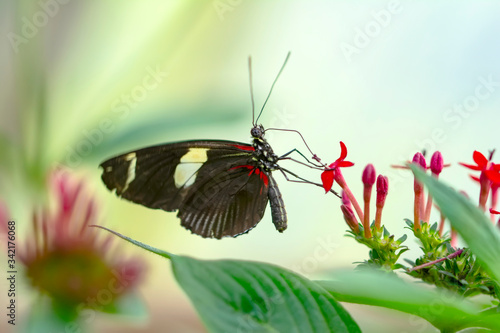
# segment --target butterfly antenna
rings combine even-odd
[[[252,72],[251,56],[250,55],[248,59],[249,75],[250,93],[251,97],[252,111],[252,125],[255,126],[255,106],[253,92]]]
[[[258,118],[259,119],[270,96],[276,83],[284,68],[291,54],[291,52],[288,52],[287,56],[281,68],[272,85],[269,92],[267,97],[257,118],[255,122],[258,122]]]

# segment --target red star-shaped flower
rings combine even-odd
[[[475,150],[473,154],[473,159],[476,165],[468,164],[459,162],[459,164],[472,170],[484,172],[485,176],[493,183],[500,183],[500,164],[496,164],[491,162],[481,153]],[[474,176],[470,175],[473,180],[479,181],[479,177]]]
[[[474,151],[473,155],[473,159],[476,164],[477,165],[468,164],[460,162],[458,163],[461,165],[472,170],[480,171],[484,171],[487,167],[488,163],[488,159],[481,153],[477,151]]]
[[[341,152],[340,157],[335,161],[329,165],[321,175],[323,186],[327,193],[332,188],[335,176],[335,170],[342,167],[349,167],[355,164],[349,161],[345,161],[347,154],[347,149],[344,143],[340,140]]]

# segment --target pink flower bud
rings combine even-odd
[[[377,198],[376,203],[377,207],[379,206],[383,206],[388,192],[388,179],[386,176],[380,175],[377,178],[377,186],[376,184]]]
[[[359,228],[358,223],[354,214],[354,213],[351,208],[345,205],[341,205],[341,209],[344,216],[344,218],[346,222],[351,229],[351,230],[355,232],[359,232]]]
[[[362,175],[362,181],[365,186],[372,186],[375,182],[376,178],[376,174],[374,166],[372,164],[368,164],[365,168]]]
[[[422,153],[418,152],[414,155],[412,162],[419,165],[424,169],[426,169],[426,162],[425,158]]]
[[[438,151],[437,151],[431,156],[430,168],[433,174],[438,175],[440,174],[443,169],[444,164],[443,163],[443,159],[442,154]]]
[[[419,152],[417,152],[414,156],[412,162],[420,166],[425,170],[426,168],[426,162],[424,156]],[[414,192],[419,195],[422,192],[423,188],[422,184],[415,178],[414,183]]]
[[[351,202],[346,192],[347,191],[342,190],[341,193],[342,200],[342,204],[347,206],[350,207],[351,207]]]

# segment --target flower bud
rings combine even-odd
[[[388,179],[386,176],[380,175],[377,178],[377,186],[376,184],[377,197],[376,204],[378,208],[380,206],[383,207],[388,191]]]
[[[342,204],[347,206],[350,207],[352,206],[350,205],[352,205],[350,200],[346,192],[347,191],[342,190],[341,193],[342,200]]]
[[[443,159],[442,154],[438,151],[437,151],[431,156],[430,168],[433,174],[438,175],[440,174],[443,169],[444,164],[443,163]]]
[[[414,156],[412,162],[417,165],[421,166],[425,171],[426,168],[426,162],[424,156],[419,152],[417,152]],[[414,183],[414,188],[415,194],[419,194],[418,195],[422,192],[423,188],[422,184],[415,178]]]
[[[365,168],[362,175],[362,181],[365,186],[371,186],[375,183],[376,177],[376,173],[373,164],[368,164]]]
[[[353,231],[356,233],[360,232],[359,231],[359,226],[353,211],[351,208],[345,205],[341,205],[341,209],[345,220],[348,225],[351,229]]]

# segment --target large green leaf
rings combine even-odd
[[[460,194],[448,186],[443,184],[435,178],[426,174],[419,168],[413,165],[409,165],[417,178],[425,185],[444,215],[449,219],[452,225],[462,237],[474,254],[496,282],[500,285],[500,232],[485,215],[485,214],[471,203],[465,196]]]
[[[186,257],[174,256],[172,260],[174,273],[178,282],[191,299],[198,312],[209,329],[214,332],[360,332],[359,328],[342,306],[335,301],[333,297],[315,283],[287,270],[272,265],[254,262],[226,260],[212,261],[201,261]]]
[[[468,327],[482,327],[489,328],[495,331],[500,331],[500,314],[483,314],[480,307],[456,294],[444,290],[433,288],[423,284],[408,283],[394,275],[375,271],[336,271],[334,281],[319,281],[318,284],[328,291],[339,301],[385,307],[422,317],[441,330],[451,332]]]
[[[288,270],[269,264],[245,261],[227,260],[200,260],[171,254],[136,241],[112,231],[110,231],[126,240],[149,251],[171,259],[174,274],[179,284],[190,298],[207,328],[212,332],[360,332],[360,329],[343,307],[335,301],[332,295],[317,284]]]

